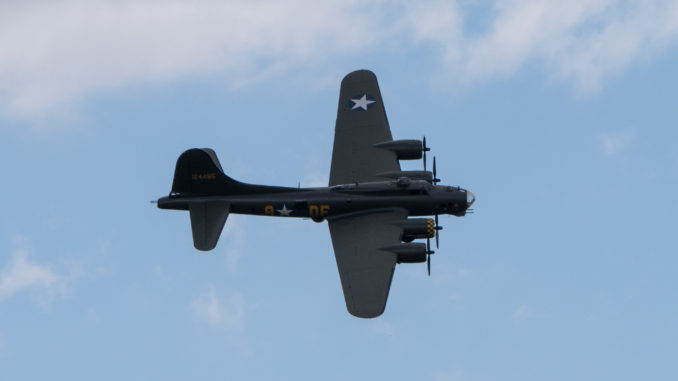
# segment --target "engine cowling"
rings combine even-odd
[[[397,255],[397,263],[421,263],[426,261],[427,257],[427,251],[426,244],[420,243],[401,243],[401,244],[383,248],[381,249],[384,250],[389,251]]]
[[[406,242],[410,242],[415,239],[422,238],[433,238],[435,234],[435,222],[433,219],[423,218],[418,218],[416,219],[408,219],[402,222],[401,225],[403,229],[401,240]]]
[[[419,140],[396,140],[392,141],[383,142],[372,145],[375,147],[388,150],[394,152],[399,160],[414,160],[421,159],[423,154],[423,143]]]

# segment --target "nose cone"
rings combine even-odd
[[[467,202],[467,206],[469,207],[473,204],[475,200],[475,196],[472,192],[467,190],[466,193]]]

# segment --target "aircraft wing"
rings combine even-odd
[[[384,311],[397,259],[396,254],[379,249],[381,248],[399,244],[402,230],[396,222],[407,219],[407,210],[399,208],[392,209],[370,210],[336,217],[329,220],[328,223],[345,299],[348,311],[355,316],[365,318],[372,318],[381,315]]]
[[[342,80],[340,93],[330,176],[329,186],[359,182],[385,180],[374,175],[381,172],[400,171],[400,166],[395,153],[387,150],[373,148],[374,144],[393,140],[376,77],[371,71],[361,70],[349,74]]]

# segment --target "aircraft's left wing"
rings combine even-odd
[[[384,311],[397,259],[396,254],[380,249],[387,247],[400,244],[402,229],[397,222],[407,219],[407,210],[399,208],[371,210],[331,218],[328,222],[347,308],[352,315],[365,318],[372,318],[381,315]]]
[[[385,180],[375,175],[379,173],[397,171],[401,169],[396,154],[388,150],[375,148],[374,144],[392,141],[392,136],[376,76],[372,72],[365,70],[359,70],[349,74],[342,80],[340,93],[330,174],[329,185],[346,184],[360,182]]]

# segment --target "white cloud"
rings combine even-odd
[[[598,90],[606,78],[615,75],[633,62],[664,48],[678,39],[678,3],[674,0],[659,0],[639,2],[631,2],[620,0],[573,0],[565,2],[557,0],[511,0],[495,2],[493,18],[486,32],[465,39],[460,45],[450,45],[446,37],[439,37],[440,42],[454,53],[449,53],[451,67],[458,67],[466,80],[473,82],[511,75],[531,62],[539,63],[555,76],[574,81],[579,89],[586,92]]]
[[[231,292],[226,295],[219,295],[213,286],[205,293],[196,297],[191,301],[190,306],[191,312],[196,322],[202,325],[206,325],[211,331],[219,333],[226,343],[237,348],[239,353],[246,357],[251,357],[253,352],[246,334],[246,312],[248,307],[242,294],[238,292]]]
[[[5,113],[21,117],[56,110],[88,95],[94,91],[111,89],[132,84],[204,75],[224,70],[243,71],[252,74],[262,71],[276,71],[334,54],[359,49],[380,40],[379,29],[373,27],[378,16],[370,7],[356,0],[317,2],[310,0],[293,0],[284,2],[237,0],[225,2],[214,1],[142,0],[105,1],[67,0],[68,1],[3,2],[0,7],[0,94],[6,98]],[[261,66],[258,60],[268,60]]]
[[[600,149],[602,153],[608,156],[611,156],[616,154],[623,150],[632,140],[634,136],[633,132],[629,130],[619,132],[610,134],[605,134],[600,137]]]
[[[237,86],[253,78],[286,73],[290,69],[331,62],[338,57],[354,55],[386,46],[397,52],[409,44],[437,47],[440,52],[440,68],[450,80],[470,84],[512,75],[530,63],[537,63],[556,78],[574,82],[582,91],[597,91],[606,79],[615,76],[634,62],[655,55],[678,40],[678,2],[674,0],[652,0],[641,2],[618,0],[510,0],[489,2],[492,9],[486,19],[472,21],[485,27],[471,31],[465,29],[471,13],[454,1],[429,0],[416,3],[348,0],[311,1],[238,0],[228,1],[131,0],[109,1],[65,0],[61,1],[1,2],[0,10],[0,113],[19,118],[39,118],[66,111],[90,95],[128,86],[228,73],[232,85]]]
[[[242,294],[235,292],[224,298],[218,296],[214,288],[211,288],[207,293],[193,299],[191,303],[191,309],[194,316],[199,322],[207,323],[210,327],[234,333],[243,333],[245,324],[245,303]]]
[[[49,303],[55,296],[62,295],[67,292],[68,288],[69,278],[56,273],[48,266],[36,264],[29,261],[28,250],[20,246],[12,255],[10,261],[0,272],[0,302],[24,291],[33,291],[43,305]]]

